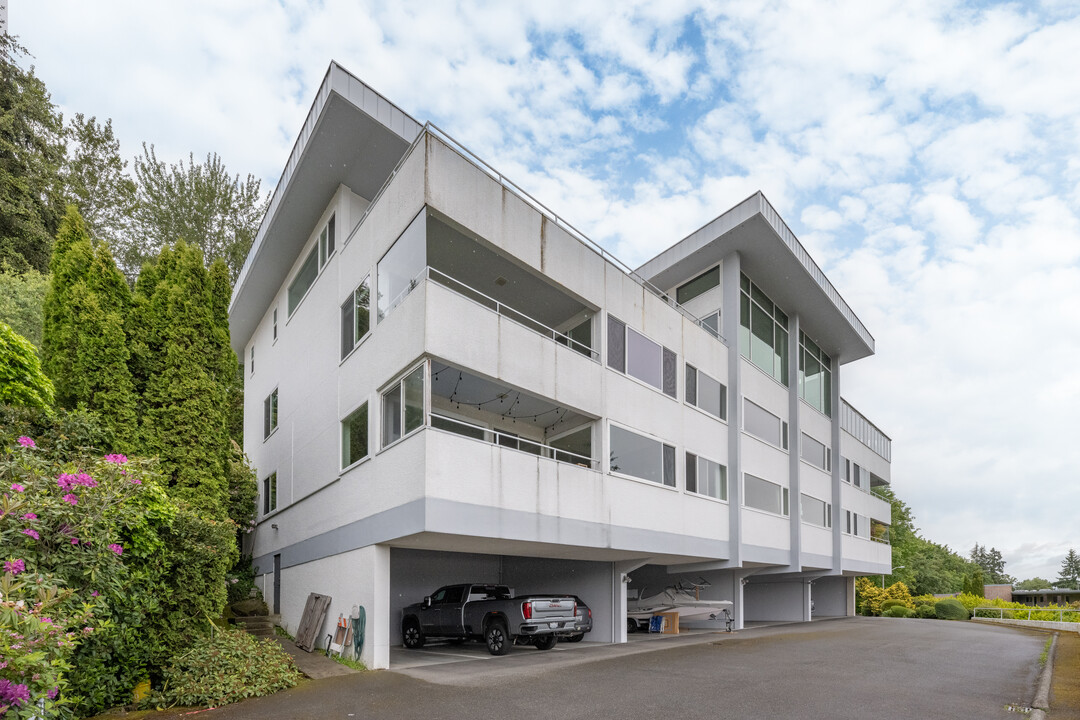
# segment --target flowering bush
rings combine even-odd
[[[225,573],[235,560],[235,524],[205,519],[167,496],[151,461],[117,455],[81,459],[76,462],[54,462],[27,436],[0,463],[0,544],[4,573],[0,581],[0,679],[8,682],[0,690],[9,718],[87,714],[129,701],[134,684],[148,675],[158,677],[173,655],[205,633],[206,618],[219,616],[225,600]]]

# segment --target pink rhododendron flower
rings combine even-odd
[[[65,494],[62,499],[67,502],[74,506],[78,504],[78,496],[71,494]]]
[[[92,597],[97,597],[101,594],[98,591],[94,590],[91,594]]]
[[[76,476],[71,474],[61,473],[57,479],[58,486],[63,490],[69,490],[72,486],[76,484]]]
[[[25,489],[22,485],[15,483],[14,482],[11,486],[12,491],[21,493],[22,491],[23,493]]]
[[[140,479],[136,478],[132,478],[130,482],[134,485],[140,485],[142,484]]]
[[[22,534],[29,536],[35,540],[39,540],[40,538],[39,534],[34,529],[27,528],[22,531]]]
[[[72,545],[78,545],[80,541],[79,540],[78,538],[71,538],[70,542],[71,542]]]
[[[4,567],[5,572],[15,575],[25,571],[25,562],[21,559],[17,559],[5,562]]]
[[[119,465],[127,463],[128,459],[125,455],[121,454],[109,454],[104,457],[105,462],[113,463]]]
[[[33,520],[37,519],[37,515],[33,513],[27,513],[22,516],[22,519],[27,520]]]
[[[25,436],[20,436],[17,440],[18,444],[22,447],[29,448],[35,448],[36,444],[32,438]]]
[[[108,549],[110,550],[119,556],[123,554],[123,549],[121,545],[116,543],[108,545]]]
[[[80,472],[74,481],[78,484],[87,487],[96,487],[98,483],[88,474]]]

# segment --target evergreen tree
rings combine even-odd
[[[32,345],[5,323],[0,322],[0,405],[11,405],[41,408],[47,408],[53,403],[53,387],[47,376],[41,371],[38,357]]]
[[[129,437],[136,425],[135,406],[131,376],[128,366],[129,354],[124,326],[131,294],[106,245],[92,249],[86,228],[75,206],[69,206],[61,227],[51,265],[53,272],[45,302],[46,314],[44,334],[46,369],[57,388],[57,403],[69,409],[81,406],[98,413],[117,437]]]
[[[992,547],[988,550],[976,543],[971,553],[971,561],[981,568],[989,584],[1012,584],[1016,579],[1004,573],[1005,562],[1000,551]]]
[[[84,222],[74,206],[69,206],[58,231],[50,265],[51,276],[43,307],[42,367],[45,372],[52,380],[56,389],[56,402],[62,407],[71,409],[76,406],[78,399],[75,394],[75,362],[78,352],[78,328],[71,300],[74,288],[85,282],[93,257],[93,252]]]
[[[44,273],[49,264],[53,236],[57,230],[62,210],[59,174],[65,155],[63,120],[53,104],[43,82],[35,76],[33,68],[25,72],[16,62],[17,57],[27,52],[9,36],[0,32],[0,260],[20,272],[30,267]]]
[[[162,471],[169,477],[175,495],[215,517],[226,517],[230,484],[226,473],[229,447],[226,423],[228,389],[236,373],[236,359],[229,343],[227,310],[228,298],[228,270],[220,260],[206,270],[201,250],[181,242],[162,250],[157,259],[145,264],[137,282],[128,327],[133,340],[131,365],[137,391],[141,397],[140,445],[143,453],[159,456]]]
[[[1070,548],[1067,555],[1062,562],[1062,566],[1055,584],[1059,587],[1076,589],[1080,589],[1080,557],[1074,549]]]
[[[6,263],[0,262],[0,317],[18,333],[31,342],[38,351],[41,347],[43,318],[42,313],[44,299],[48,286],[48,276],[30,268],[18,274]]]

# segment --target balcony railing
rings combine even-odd
[[[486,307],[528,329],[567,347],[597,362],[600,358],[599,352],[581,342],[534,319],[527,314],[509,306],[434,268],[427,266],[411,280],[407,287],[391,300],[383,314],[389,314],[423,279],[431,280],[463,297]]]
[[[431,415],[433,428],[460,435],[491,444],[517,450],[541,457],[592,469],[598,469],[598,462],[589,457],[533,441],[514,434],[501,432],[476,424],[463,421],[433,412]]]

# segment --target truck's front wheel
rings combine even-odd
[[[505,623],[500,620],[495,620],[490,623],[485,632],[485,639],[488,650],[493,655],[499,656],[507,654],[510,648],[511,642]]]
[[[425,637],[418,623],[415,619],[405,620],[402,630],[403,643],[406,648],[413,649],[418,649],[424,646],[425,642]]]

